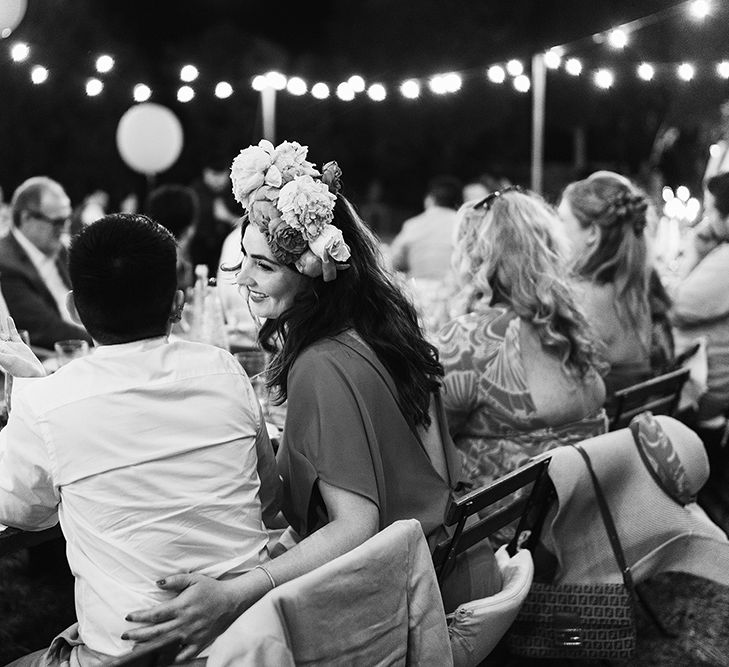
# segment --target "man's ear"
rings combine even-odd
[[[172,323],[181,321],[183,307],[185,302],[185,295],[183,290],[177,290],[174,296],[170,313],[170,318],[169,318]]]
[[[73,291],[69,291],[66,296],[66,307],[71,318],[74,322],[82,326],[83,324],[77,310],[73,294]]]

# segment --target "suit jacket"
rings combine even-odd
[[[62,318],[55,300],[30,259],[12,234],[0,239],[0,286],[10,313],[19,329],[28,329],[31,345],[52,349],[55,341],[70,339],[84,339],[91,343],[91,338],[83,327],[71,324]],[[63,248],[56,261],[57,268],[64,283],[70,287],[67,265],[67,253]]]

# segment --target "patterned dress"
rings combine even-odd
[[[574,380],[570,391],[565,394],[565,420],[560,424],[559,415],[551,414],[548,419],[537,410],[528,386],[520,342],[521,320],[514,312],[503,307],[489,307],[457,318],[440,331],[438,342],[441,361],[445,369],[443,400],[451,433],[458,448],[464,456],[467,473],[476,488],[503,476],[527,462],[530,458],[555,447],[579,441],[606,432],[607,422],[601,404],[590,405],[586,400],[582,416],[575,417],[575,401],[592,392],[584,391],[586,383],[601,382],[596,372],[582,382]],[[555,381],[555,385],[571,381],[564,376]]]

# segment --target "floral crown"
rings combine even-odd
[[[331,262],[345,262],[350,256],[350,249],[344,241],[341,230],[332,224],[337,193],[341,187],[341,171],[336,162],[329,162],[324,165],[321,174],[307,158],[308,147],[295,142],[284,141],[276,147],[268,140],[261,140],[257,145],[244,148],[232,162],[231,177],[233,194],[246,212],[249,220],[263,233],[276,260],[283,264],[295,264],[299,271],[312,277],[322,275],[322,267],[332,266]],[[325,280],[336,278],[336,270],[323,273]]]

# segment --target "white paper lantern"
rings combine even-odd
[[[22,20],[26,12],[27,4],[27,0],[2,0],[0,3],[0,37],[5,38],[9,37],[12,32]]]
[[[178,158],[183,146],[183,130],[180,122],[171,110],[161,105],[147,102],[133,106],[124,113],[117,127],[116,140],[119,153],[126,164],[135,171],[146,174],[156,174],[169,168]]]

